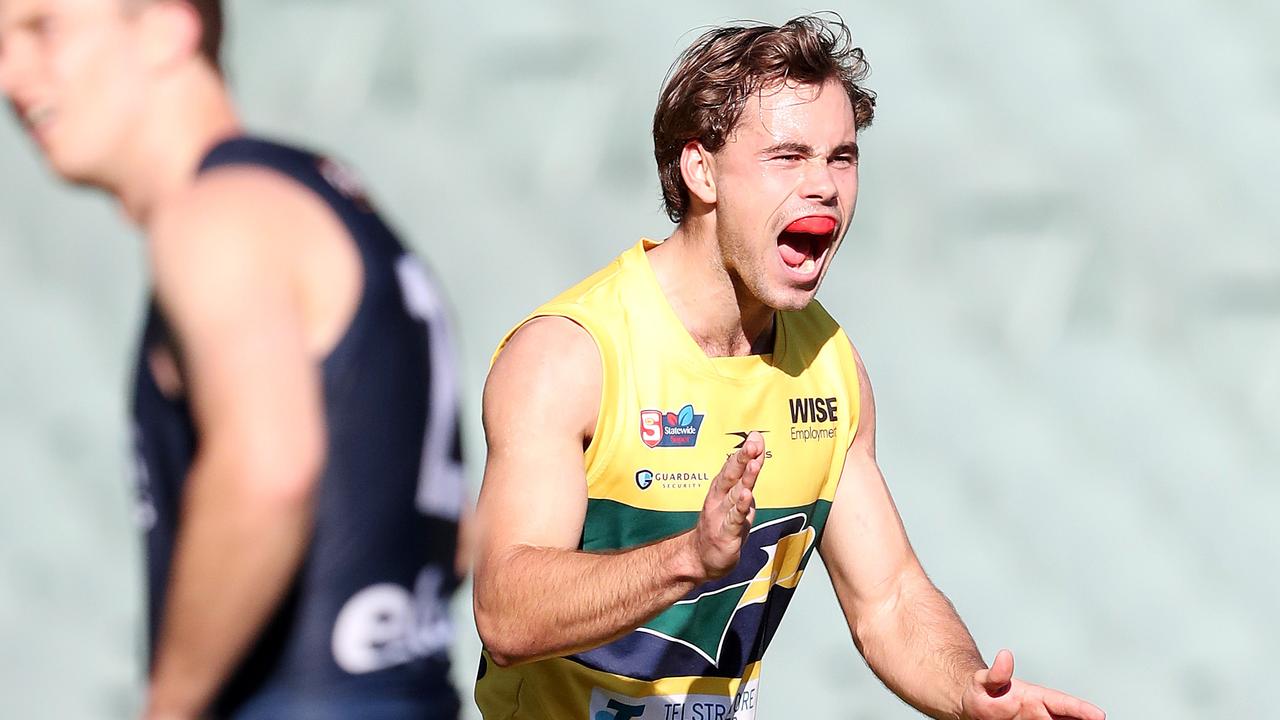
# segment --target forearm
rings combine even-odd
[[[149,712],[157,717],[197,715],[206,708],[285,594],[302,560],[313,520],[310,499],[304,494],[266,490],[268,478],[227,477],[228,467],[198,461],[189,475],[155,658],[149,698]]]
[[[858,647],[872,669],[890,690],[917,709],[934,718],[959,718],[963,690],[976,670],[986,667],[970,633],[950,602],[922,572],[912,572],[901,580],[895,593],[851,622]]]
[[[651,544],[611,554],[526,546],[513,547],[490,561],[486,572],[478,572],[475,598],[477,620],[485,645],[496,662],[504,665],[564,655],[602,645],[628,633],[677,602],[700,582],[701,565],[693,559],[689,532]]]

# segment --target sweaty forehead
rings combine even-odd
[[[821,85],[789,83],[764,88],[749,99],[734,134],[742,140],[754,140],[770,143],[786,141],[801,141],[816,146],[834,146],[854,139],[856,134],[856,120],[852,105],[842,86],[833,80]]]

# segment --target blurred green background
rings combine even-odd
[[[857,221],[820,296],[860,347],[878,392],[880,458],[922,562],[967,620],[985,654],[1012,647],[1022,676],[1083,694],[1120,718],[1263,718],[1280,638],[1280,539],[1272,516],[1280,505],[1280,58],[1274,38],[1280,6],[1269,0],[1015,3],[983,1],[837,5],[869,56],[880,101],[875,126],[863,136],[862,188]],[[477,404],[489,354],[502,333],[534,306],[606,262],[641,235],[666,236],[647,128],[666,67],[703,25],[741,17],[779,22],[813,6],[748,1],[617,3],[550,1],[477,4],[415,0],[241,0],[230,3],[229,76],[252,129],[328,150],[362,170],[383,209],[439,272],[460,315],[473,484],[483,455]],[[140,241],[107,199],[55,184],[12,121],[0,124],[0,718],[128,718],[137,711],[140,685],[140,546],[132,526],[124,393],[145,291]],[[913,716],[866,670],[849,639],[821,566],[815,563],[766,662],[761,717],[880,719]],[[466,593],[458,601],[457,681],[469,695],[478,647]]]

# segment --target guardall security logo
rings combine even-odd
[[[636,485],[642,490],[647,490],[657,482],[664,489],[672,490],[687,489],[702,489],[710,480],[709,474],[705,472],[655,472],[648,469],[641,469],[636,472],[635,477]]]
[[[640,434],[642,442],[649,448],[664,447],[695,447],[704,415],[696,414],[692,404],[686,404],[677,412],[664,412],[657,410],[642,410],[640,414]]]

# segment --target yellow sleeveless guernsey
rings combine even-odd
[[[616,551],[651,542],[693,528],[712,479],[751,430],[763,432],[768,453],[756,486],[757,517],[737,568],[724,578],[702,585],[637,630],[612,643],[575,655],[501,669],[484,655],[474,695],[485,718],[556,720],[745,720],[755,718],[761,660],[820,537],[859,416],[858,380],[849,340],[816,300],[802,311],[777,313],[775,349],[771,355],[708,358],[681,324],[662,293],[644,251],[656,244],[644,239],[603,269],[542,307],[529,317],[562,316],[582,326],[595,340],[602,360],[603,384],[598,423],[585,456],[588,502],[580,549],[592,552]]]

